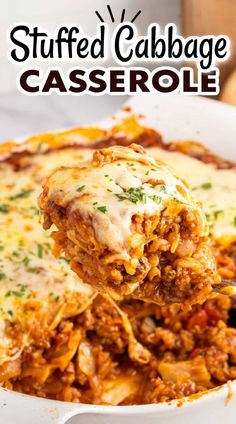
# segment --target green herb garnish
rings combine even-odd
[[[29,190],[23,190],[15,195],[9,197],[9,200],[15,200],[21,198],[25,198],[29,197],[29,195],[34,191],[31,189],[27,189]]]
[[[39,258],[42,258],[43,256],[43,246],[40,244],[38,244],[37,247],[37,254]]]
[[[155,203],[160,204],[161,200],[161,197],[160,197],[156,195],[153,195],[148,197],[155,202]]]
[[[175,196],[173,196],[174,201],[178,203],[183,203],[180,199]]]
[[[144,192],[144,188],[142,187],[134,188],[132,187],[125,191],[121,194],[115,194],[117,198],[121,201],[125,200],[129,200],[131,202],[136,204],[137,202],[146,203],[147,197],[146,193]]]
[[[18,298],[22,298],[25,294],[27,286],[26,285],[18,284],[19,290],[9,290],[5,293],[5,297],[9,297],[13,295],[14,296]]]
[[[85,185],[81,185],[83,186],[78,187],[76,191],[79,192],[81,192],[85,187]]]
[[[223,210],[216,210],[213,212],[215,220],[217,220],[220,214],[221,215],[223,212]]]
[[[26,266],[28,266],[28,265],[30,261],[31,260],[27,257],[25,257],[22,262],[24,262],[22,263]]]
[[[58,258],[64,261],[68,264],[70,264],[70,260],[69,260],[65,257],[63,256],[61,256]]]
[[[164,192],[162,193],[166,193],[167,192],[166,187],[165,185],[161,185],[160,187],[159,185],[159,191]]]
[[[27,272],[32,273],[38,273],[39,272],[39,268],[35,267],[36,268],[29,268],[28,267]]]
[[[107,210],[106,206],[100,206],[96,208],[98,209],[96,210],[98,210],[103,213],[105,214],[107,211]]]
[[[210,182],[205,182],[207,183],[203,183],[201,186],[201,188],[206,190],[212,188],[212,183]]]
[[[0,204],[0,212],[3,213],[8,213],[9,211],[9,205],[7,204]]]

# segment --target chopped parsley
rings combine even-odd
[[[30,189],[26,189],[24,190],[23,190],[15,195],[10,196],[9,199],[10,200],[15,200],[21,198],[25,198],[29,197],[29,195],[35,190]]]
[[[60,297],[59,295],[56,295],[52,292],[50,292],[49,295],[49,297],[53,298],[54,301],[57,302],[59,301]]]
[[[4,203],[5,204],[0,204],[0,212],[3,213],[8,213],[9,211],[9,205]]]
[[[233,222],[233,223],[236,228],[236,217],[235,215]]]
[[[107,211],[107,207],[105,206],[100,206],[96,208],[98,209],[96,210],[98,210],[103,213],[105,214]]]
[[[161,197],[156,195],[153,195],[148,197],[156,203],[159,204],[161,203]]]
[[[224,213],[224,211],[222,210],[215,210],[213,213],[215,220],[217,220],[220,215]]]
[[[146,204],[148,198],[155,202],[155,203],[160,204],[161,200],[161,197],[157,195],[147,195],[145,192],[143,187],[142,186],[137,188],[131,187],[127,190],[120,194],[121,193],[117,194],[116,192],[115,196],[118,197],[119,201],[128,200],[133,203],[138,203],[138,202]],[[160,187],[160,191],[165,191],[167,187],[163,186],[158,186]],[[152,187],[154,188],[158,187],[156,185]]]
[[[19,290],[9,290],[5,293],[5,297],[7,297],[14,296],[18,298],[22,298],[25,295],[27,286],[22,284],[18,284]]]
[[[37,254],[39,258],[42,258],[43,256],[43,248],[42,244],[38,244],[37,247]]]
[[[133,188],[135,187],[131,187],[126,191],[125,191],[121,194],[115,194],[119,201],[128,200],[133,203],[135,203],[135,204],[139,202],[144,203],[146,203],[147,197],[146,192],[145,194],[144,189],[143,187]]]
[[[2,280],[6,278],[6,274],[2,273],[0,273],[0,280]]]
[[[7,312],[9,315],[9,316],[13,317],[13,315],[14,315],[12,310],[8,310]]]
[[[29,207],[23,207],[19,209],[19,213],[32,213],[32,216],[37,215],[41,214],[40,213],[40,210],[37,208],[33,206]]]
[[[41,211],[36,207],[35,206],[31,206],[31,207],[27,209],[29,210],[35,214],[35,215],[39,215]]]
[[[213,188],[212,187],[212,183],[210,182],[206,182],[202,184],[201,187],[201,188],[205,190]]]
[[[108,210],[107,211],[107,207],[102,205],[103,206],[95,206],[99,203],[97,202],[93,202],[94,209],[95,209],[105,214]]]
[[[206,219],[209,224],[210,222],[212,226],[214,225],[214,221],[217,221],[220,215],[224,213],[224,211],[222,210],[215,210],[213,211],[211,212],[213,213],[205,213]]]
[[[68,260],[65,256],[61,256],[58,258],[64,261],[68,264],[70,264],[70,260]]]
[[[160,191],[164,193],[168,192],[167,191],[166,186],[165,185],[161,185],[160,187],[159,185],[159,191]]]
[[[25,257],[22,262],[24,262],[22,263],[26,266],[28,266],[28,265],[30,261],[31,260],[27,257]]]
[[[174,201],[178,203],[183,203],[180,199],[175,196],[173,196]]]
[[[36,268],[29,268],[28,267],[27,272],[32,273],[38,273],[40,269],[41,268],[34,267]]]
[[[83,186],[79,186],[76,191],[79,192],[81,192],[85,187],[85,185],[81,185]]]

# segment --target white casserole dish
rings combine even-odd
[[[138,420],[145,424],[175,424],[179,423],[184,424],[191,422],[191,424],[207,423],[212,419],[215,424],[234,424],[236,420],[236,380],[211,391],[184,400],[154,405],[134,406],[120,406],[116,407],[76,404],[42,399],[0,389],[0,423],[7,424],[63,424],[67,422],[71,424],[90,424],[111,423],[136,424]],[[210,100],[192,97],[175,96],[154,97],[135,97],[127,103],[132,109],[131,113],[146,114],[143,123],[159,130],[163,135],[165,140],[189,139],[201,141],[208,146],[216,153],[227,159],[236,161],[236,108]],[[111,119],[99,124],[104,127],[111,125]],[[120,111],[117,115],[127,115],[127,112]]]

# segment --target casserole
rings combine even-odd
[[[93,410],[97,410],[99,412],[104,411],[114,411],[115,414],[116,412],[116,410],[119,411],[121,410],[125,412],[120,412],[122,415],[126,413],[129,415],[129,411],[134,411],[132,410],[139,411],[141,414],[141,411],[145,411],[145,415],[147,413],[147,409],[145,408],[150,408],[148,409],[150,412],[150,420],[152,417],[152,412],[150,411],[157,411],[159,406],[161,412],[161,408],[165,406],[161,405],[154,405],[156,406],[151,405],[153,406],[137,407],[122,407],[112,409],[108,407],[96,407],[86,406],[86,408],[92,408],[91,411]],[[222,396],[221,399],[223,399],[228,390],[228,387],[224,387],[226,388],[221,388],[215,392],[209,392],[206,396],[207,400],[208,398],[209,400],[209,396],[213,396],[210,399],[213,399],[214,396],[214,399],[216,395],[213,395],[213,393],[217,393],[217,396],[219,396],[218,393],[222,392]],[[228,120],[228,126],[226,123],[226,128],[230,126],[230,123],[232,126],[235,111],[230,109],[227,109],[227,117],[224,118],[227,120]],[[171,416],[175,415],[175,408],[174,411],[170,409],[170,412],[169,414],[165,411],[165,419],[167,419],[167,416],[170,414],[170,416]],[[221,108],[221,105],[218,105],[212,104],[212,106],[210,106],[211,110],[217,109],[216,110],[217,112],[218,108]],[[195,111],[196,111],[199,100],[195,99],[193,101],[191,98],[190,103],[193,102],[193,104],[196,104],[196,108]],[[193,401],[194,406],[195,405],[203,399],[206,397],[204,396],[202,397],[200,396],[199,400]],[[201,101],[200,111],[203,106],[201,105],[209,103],[206,101]],[[232,414],[232,409],[227,407],[229,409],[224,409],[224,411],[228,410],[227,411]],[[176,412],[176,417],[175,419],[178,419],[178,414],[183,414],[183,412]],[[9,392],[10,397],[12,395],[14,395],[15,399],[17,396],[21,396],[22,395],[18,395],[10,393]],[[206,136],[204,140],[204,133],[203,135],[202,133],[203,137],[200,138],[203,139],[204,142],[207,142],[207,140]],[[178,411],[184,411],[185,404],[184,407],[178,409]],[[173,405],[177,404],[172,402],[170,407],[171,409]],[[76,407],[76,409],[80,407],[77,404],[77,407],[75,406],[72,407],[74,408]],[[229,407],[232,401],[233,403],[233,398],[229,403]],[[180,102],[180,98],[179,97],[177,101],[178,103]],[[191,403],[186,403],[187,406],[191,405]],[[5,396],[8,396],[8,393],[4,393]],[[183,99],[183,103],[185,103],[186,99]],[[38,398],[33,401],[38,402]],[[175,131],[175,137],[173,138],[176,138],[177,131],[176,133]],[[150,104],[150,99],[148,99],[148,103]],[[102,415],[101,417],[104,421],[104,417]],[[173,97],[173,102],[174,104],[175,100]],[[222,111],[224,108],[222,105],[223,109],[222,108],[221,113],[223,113]],[[222,412],[222,414],[226,414],[226,412]],[[135,106],[132,108],[138,107],[138,106],[133,105]],[[202,410],[201,412],[203,413],[206,412]],[[172,422],[179,422],[177,421],[169,421]],[[151,112],[149,116],[152,115],[152,112],[150,111]],[[148,415],[147,417],[147,423],[148,421]],[[163,106],[163,110],[164,108],[166,106]],[[209,120],[209,115],[208,117],[208,122]],[[153,115],[154,115],[155,118],[155,112]],[[226,156],[224,153],[223,156]],[[115,415],[114,416],[114,421],[115,419]],[[231,414],[232,418],[234,417]],[[161,413],[160,411],[160,415],[161,417]],[[219,416],[220,418],[220,414],[219,412]],[[223,415],[221,415],[221,419]],[[164,102],[163,102],[164,104],[166,103]],[[65,408],[65,406],[62,407]],[[209,121],[208,124],[209,126]],[[230,138],[230,133],[229,136]],[[182,139],[181,135],[180,136]],[[210,405],[211,401],[209,404]],[[168,412],[168,407],[167,410]],[[129,420],[131,419],[130,417]],[[232,122],[231,120],[232,118]]]
[[[72,269],[86,282],[100,291],[111,295],[113,299],[118,300],[128,296],[162,305],[174,303],[190,304],[203,303],[212,289],[212,285],[217,281],[216,268],[209,244],[207,221],[202,209],[193,199],[187,184],[171,172],[169,167],[160,160],[155,160],[140,146],[133,143],[128,147],[116,146],[95,151],[91,161],[82,162],[77,166],[60,167],[53,171],[46,179],[43,192],[40,196],[39,204],[44,213],[44,228],[49,229],[53,222],[59,231],[52,234],[59,251],[66,252],[66,257],[70,260]]]

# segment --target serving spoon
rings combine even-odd
[[[213,288],[213,292],[214,292],[228,296],[232,299],[236,300],[236,282],[233,282],[229,280],[223,279],[222,279],[220,283],[215,287]]]

